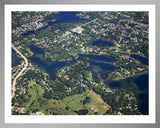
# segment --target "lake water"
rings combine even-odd
[[[137,99],[138,103],[138,108],[142,113],[147,115],[148,113],[148,74],[143,75],[125,79],[117,81],[106,83],[109,87],[114,89],[117,88],[123,88],[132,91],[135,95]],[[48,61],[44,59],[44,49],[36,47],[35,45],[31,45],[30,47],[31,51],[35,54],[33,56],[29,58],[33,63],[37,65],[43,69],[49,74],[51,79],[54,80],[55,78],[55,73],[61,68],[65,66],[73,65],[76,61],[70,61],[60,62],[52,61]],[[98,77],[98,76],[104,79],[107,78],[108,73],[114,70],[115,70],[116,67],[114,67],[113,62],[115,62],[116,61],[112,58],[107,56],[102,55],[100,56],[92,56],[90,60],[89,59],[90,66],[87,68],[86,69],[90,71],[92,71],[93,77],[95,79],[99,78]],[[85,56],[90,56],[88,55],[84,55],[80,54],[78,59],[82,59]]]
[[[38,47],[34,45],[31,45],[30,47],[31,51],[35,54],[33,56],[29,58],[29,60],[43,69],[49,74],[51,79],[54,80],[55,78],[55,73],[61,68],[65,66],[74,65],[72,64],[76,63],[76,60],[66,61],[61,62],[53,61],[48,61],[44,59],[44,49]],[[87,70],[91,70],[93,73],[94,77],[98,76],[96,75],[98,74],[102,77],[106,77],[108,73],[114,70],[115,68],[112,64],[114,61],[115,60],[107,56],[102,55],[104,56],[93,56],[89,61],[90,65],[87,69]],[[90,56],[88,55],[84,55],[80,54],[78,59],[82,59],[85,56]]]
[[[12,49],[12,67],[14,67],[20,64],[20,60],[23,60],[17,56],[15,51]]]
[[[94,41],[90,44],[93,46],[110,46],[108,47],[113,46],[113,44],[109,42],[105,41],[101,40],[103,39],[99,39]]]
[[[76,18],[77,13],[80,13],[77,11],[78,12],[66,11],[65,12],[61,11],[61,12],[54,14],[53,13],[53,18],[57,20],[56,21],[52,23],[77,23],[81,21],[88,21],[88,20],[77,17]]]
[[[93,55],[95,56],[89,55],[80,54],[78,59],[80,59],[84,57],[85,56],[90,57],[89,63],[89,67],[85,69],[92,72],[92,75],[94,79],[100,78],[105,79],[107,78],[108,74],[109,73],[116,69],[116,67],[112,64],[116,61],[114,59],[108,56],[104,55]]]
[[[74,64],[74,61],[68,61],[60,62],[52,61],[48,61],[45,59],[44,58],[44,49],[38,47],[34,45],[31,45],[30,47],[31,51],[35,54],[33,56],[29,58],[29,60],[40,67],[44,70],[50,75],[50,79],[54,80],[55,79],[55,75],[57,71],[58,70],[63,67],[66,66]]]
[[[54,25],[52,24],[63,23],[77,23],[81,21],[88,21],[90,20],[79,18],[80,17],[76,17],[76,14],[80,12],[76,11],[75,12],[69,11],[71,12],[67,11],[66,12],[60,11],[62,12],[55,13],[57,14],[53,13],[53,19],[55,19],[55,21],[53,22],[48,22],[48,25],[44,26],[45,27],[40,28],[37,30],[36,31],[40,31],[47,28],[49,26]],[[35,33],[35,31],[28,31],[27,33],[23,34],[24,35],[29,35]]]
[[[147,60],[149,59],[138,55],[133,55],[131,54],[130,56],[138,60],[139,61],[143,64],[148,65],[149,61]]]
[[[132,91],[135,95],[137,99],[138,103],[138,108],[140,111],[142,113],[146,115],[148,114],[148,107],[149,109],[148,102],[148,96],[149,92],[148,94],[149,81],[148,81],[149,79],[148,74],[143,74],[145,75],[137,76],[125,79],[112,82],[106,83],[110,88],[115,89],[120,89],[122,88]]]
[[[92,71],[93,77],[94,78],[98,78],[100,75],[100,78],[105,79],[107,78],[108,74],[116,69],[116,68],[113,64],[113,62],[115,62],[113,59],[107,56],[98,56],[94,57],[90,62],[90,65],[87,69],[91,71]]]
[[[109,84],[109,87],[114,89],[117,88],[124,88],[133,92],[135,95],[137,99],[138,103],[138,108],[142,113],[147,115],[148,113],[148,74],[143,75],[129,78],[122,80],[107,83],[108,86]],[[34,54],[33,56],[28,59],[43,69],[49,74],[51,79],[54,80],[55,78],[55,73],[62,67],[71,65],[75,63],[75,61],[56,62],[57,61],[48,61],[44,59],[44,50],[33,45],[29,47]],[[102,78],[106,78],[109,72],[110,72],[116,69],[115,68],[112,64],[114,61],[115,60],[111,58],[106,56],[94,56],[89,60],[90,66],[86,69],[92,71],[93,75],[94,76],[92,77],[96,79],[98,75]],[[14,50],[12,50],[12,67],[18,65],[21,58],[18,58]],[[80,55],[82,57],[86,55]]]
[[[129,78],[122,80],[107,83],[107,85],[111,88],[125,88],[134,92],[135,96],[137,97],[138,105],[139,110],[144,114],[148,114],[148,74],[140,76],[138,76]],[[75,63],[75,61],[55,62],[57,61],[48,61],[44,59],[44,50],[33,45],[31,45],[30,47],[31,51],[35,54],[33,56],[29,58],[29,60],[43,69],[49,74],[51,79],[54,80],[55,78],[55,74],[57,70],[65,66],[71,65]],[[97,76],[99,76],[104,79],[106,78],[108,73],[116,69],[113,65],[114,60],[112,58],[105,56],[95,56],[89,61],[90,65],[87,69],[87,70],[91,70],[93,74],[93,78],[97,78]],[[49,22],[47,26],[43,27],[36,31],[39,31],[46,28],[51,25],[55,23],[76,23],[83,20],[75,16],[79,12],[60,12],[57,14],[53,14],[53,17],[57,20],[54,22]],[[93,41],[91,45],[96,46],[100,45],[105,46],[110,46],[112,45],[108,42],[102,41],[101,39],[94,41]],[[19,60],[13,50],[12,52],[12,66],[18,64]],[[133,55],[132,57],[140,61],[144,64],[148,64],[148,59],[143,58],[140,56]],[[34,32],[35,31],[30,31],[27,33],[23,35],[26,35],[33,34]]]
[[[138,76],[129,78],[122,80],[106,83],[109,87],[114,89],[117,88],[124,88],[133,92],[134,92],[138,102],[138,108],[142,113],[147,115],[148,113],[148,74],[146,74],[144,75]],[[44,49],[36,47],[35,45],[31,45],[30,47],[31,51],[35,54],[33,56],[29,58],[29,60],[43,69],[50,75],[50,79],[54,80],[55,78],[55,73],[62,67],[71,65],[75,63],[75,61],[56,62],[57,61],[48,61],[44,59]],[[104,79],[107,77],[108,73],[114,70],[115,70],[116,67],[113,66],[114,59],[110,57],[102,55],[103,56],[91,56],[93,57],[89,60],[90,66],[86,69],[92,71],[93,77],[96,79],[98,75],[99,76]],[[20,60],[21,59],[17,57],[15,52],[16,51],[12,50],[12,66],[16,66],[19,62]],[[89,56],[87,55],[78,55],[81,56],[77,59],[81,59],[84,56]],[[142,58],[141,62],[143,60]]]

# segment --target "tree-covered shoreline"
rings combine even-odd
[[[54,12],[12,12],[12,42],[25,57],[30,58],[33,54],[29,48],[31,44],[44,49],[44,58],[49,61],[62,62],[60,61],[76,60],[73,65],[64,67],[60,69],[56,72],[56,80],[51,80],[48,74],[39,67],[30,62],[25,74],[18,79],[16,87],[16,95],[12,100],[12,106],[14,106],[13,114],[30,114],[43,111],[42,113],[49,114],[58,114],[73,113],[68,111],[72,107],[65,104],[67,108],[58,108],[58,110],[49,108],[44,111],[42,108],[53,100],[57,103],[62,101],[68,97],[73,97],[77,95],[82,95],[91,90],[97,93],[105,103],[112,107],[99,114],[119,114],[136,115],[141,114],[137,109],[136,105],[137,103],[135,96],[131,91],[125,90],[116,90],[107,88],[103,82],[104,81],[113,81],[128,78],[128,77],[140,75],[148,72],[148,65],[144,64],[138,60],[129,55],[137,55],[143,57],[148,58],[148,12],[79,12],[76,16],[88,20],[75,23],[59,23],[53,24],[42,30],[38,30],[40,26],[42,27],[46,25],[50,22],[57,20],[52,17]],[[100,76],[97,81],[93,77],[93,73],[85,69],[90,66],[89,62],[97,55],[101,55],[108,56],[116,60],[113,64],[116,68],[116,69],[108,74],[106,79],[102,79]],[[88,103],[92,102],[92,95],[96,95],[92,92],[90,92],[91,99],[86,97],[84,101],[79,101],[80,107],[84,103],[84,110]],[[112,45],[108,47],[103,44],[95,45],[91,45],[91,41],[95,41],[100,40],[111,43]],[[17,66],[12,69],[13,78],[15,72],[19,70]],[[81,60],[77,60],[80,54],[85,55]],[[20,112],[19,108],[21,108],[24,107],[24,111]],[[29,31],[35,31],[30,34],[25,34]],[[95,113],[91,112],[90,114],[98,114],[97,110]],[[36,22],[32,22],[35,18]],[[28,24],[28,20],[32,23]],[[34,29],[30,29],[31,25]],[[75,107],[73,111],[77,111]],[[119,94],[122,97],[118,97]],[[64,111],[61,113],[60,110]],[[32,92],[32,87],[34,91]]]

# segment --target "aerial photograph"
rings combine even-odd
[[[149,115],[149,11],[12,11],[11,16],[12,30],[11,55],[11,114],[15,115],[97,115]]]

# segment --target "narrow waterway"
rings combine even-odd
[[[138,102],[138,107],[141,113],[148,115],[148,109],[149,111],[148,104],[148,89],[149,85],[148,82],[149,78],[147,74],[139,76],[133,77],[132,77],[122,80],[106,83],[110,88],[118,88],[116,89],[124,88],[133,92],[134,92]],[[31,45],[30,48],[34,55],[28,59],[32,62],[37,65],[43,69],[50,75],[50,79],[54,80],[55,78],[55,73],[62,67],[71,65],[75,63],[75,61],[55,62],[57,61],[48,61],[44,59],[44,49],[39,48],[34,45]],[[90,65],[87,69],[88,70],[92,71],[93,77],[94,79],[98,79],[98,77],[100,77],[104,79],[106,78],[109,72],[113,71],[116,67],[113,65],[114,61],[112,58],[105,56],[95,56],[89,61]],[[86,20],[76,17],[77,12],[60,12],[56,14],[52,14],[55,20],[54,22],[49,22],[48,25],[41,28],[36,31],[39,31],[45,29],[53,24],[64,23],[77,23],[81,21]],[[92,42],[92,46],[102,45],[103,46],[112,46],[111,42],[106,42],[100,39]],[[18,65],[20,60],[16,55],[14,51],[12,49],[12,67]],[[138,60],[143,64],[149,65],[148,64],[148,59],[136,55],[132,55],[130,56]],[[29,35],[34,33],[34,31],[28,31],[30,32],[24,34],[25,37],[25,35]],[[114,21],[111,22],[115,23]]]

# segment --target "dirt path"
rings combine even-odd
[[[11,99],[12,98],[15,96],[16,86],[15,88],[16,82],[16,80],[20,77],[27,67],[28,65],[28,60],[17,48],[13,45],[12,44],[12,48],[24,59],[25,63],[24,67],[22,69],[16,76],[13,81],[12,86],[13,91]]]

